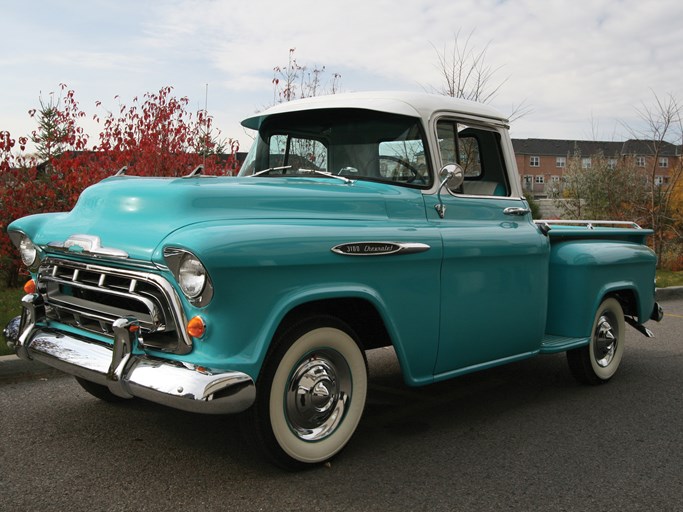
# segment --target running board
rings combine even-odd
[[[573,349],[588,345],[590,342],[590,337],[569,337],[546,334],[542,339],[539,352],[542,354],[551,354],[563,352]]]

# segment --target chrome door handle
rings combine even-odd
[[[507,207],[509,208],[505,208],[503,213],[506,215],[522,216],[527,214],[530,213],[530,209],[526,208],[518,207]]]

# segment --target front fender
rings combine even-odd
[[[201,314],[207,325],[205,337],[194,344],[193,363],[235,369],[256,378],[277,328],[288,313],[306,303],[328,299],[355,298],[367,301],[377,310],[395,347],[407,381],[416,382],[431,378],[438,344],[438,302],[440,294],[439,272],[442,250],[441,236],[432,228],[417,229],[411,224],[399,222],[327,222],[289,219],[278,222],[212,222],[189,226],[171,234],[155,251],[155,257],[162,264],[164,247],[171,246],[186,249],[198,256],[209,272],[214,286],[214,295],[210,304],[187,315]],[[359,257],[335,253],[332,248],[346,242],[376,241],[426,244],[429,250],[419,253]]]

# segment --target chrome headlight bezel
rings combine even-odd
[[[195,299],[201,294],[205,287],[207,274],[206,270],[199,260],[193,255],[189,253],[185,253],[181,259],[178,271],[178,282],[181,289],[186,296],[191,299]]]
[[[31,240],[27,237],[22,237],[19,246],[19,250],[22,261],[27,267],[33,266],[35,262],[38,257],[38,252],[36,247]]]
[[[191,252],[184,249],[170,247],[166,247],[163,252],[163,256],[177,283],[184,296],[195,306],[202,307],[209,303],[213,295],[213,286],[207,270],[199,258]]]
[[[42,258],[42,252],[38,245],[35,244],[27,234],[19,231],[10,231],[9,234],[10,238],[18,250],[23,264],[31,271],[37,270],[40,265]]]

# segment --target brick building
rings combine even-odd
[[[517,164],[523,189],[532,192],[536,198],[547,197],[552,189],[562,189],[562,177],[572,159],[580,159],[583,168],[590,168],[597,155],[603,155],[608,166],[615,166],[627,159],[638,169],[641,168],[650,174],[656,164],[655,183],[659,185],[667,185],[671,171],[681,164],[681,147],[663,141],[655,157],[655,142],[631,139],[623,142],[582,141],[546,139],[512,139]]]

